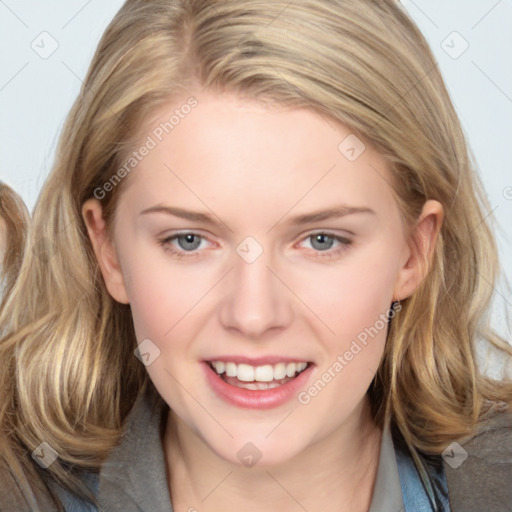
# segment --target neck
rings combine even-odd
[[[221,458],[214,452],[170,410],[164,440],[169,486],[174,512],[190,511],[213,512],[229,510],[243,510],[248,512],[294,510],[350,512],[367,511],[370,505],[378,466],[382,431],[375,426],[369,415],[369,403],[365,400],[361,405],[356,421],[346,422],[328,436],[307,447],[298,455],[282,464],[265,467],[236,465]]]

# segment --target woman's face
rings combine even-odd
[[[152,381],[182,425],[224,459],[238,464],[261,457],[260,464],[275,464],[287,460],[344,429],[358,430],[367,390],[379,366],[386,339],[386,316],[392,301],[410,295],[420,278],[391,188],[391,174],[383,158],[344,127],[310,109],[271,108],[227,94],[200,93],[194,108],[182,109],[188,98],[168,104],[142,133],[138,163],[124,180],[113,231],[113,256],[99,256],[107,287],[116,300],[130,303],[137,338]],[[180,122],[164,125],[178,108]],[[424,239],[430,237],[428,225],[423,229]]]

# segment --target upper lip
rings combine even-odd
[[[252,366],[273,365],[280,363],[302,362],[309,363],[312,361],[299,357],[271,356],[263,356],[252,358],[241,355],[220,355],[218,356],[214,356],[205,360],[207,362],[223,361],[224,362],[233,362],[237,364],[247,364]]]

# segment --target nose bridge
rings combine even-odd
[[[288,324],[291,318],[291,305],[285,288],[267,267],[272,268],[271,250],[266,250],[252,237],[248,237],[236,247],[236,252],[233,256],[233,269],[226,284],[226,291],[220,312],[220,319],[225,328],[235,329],[247,336],[255,337],[272,328],[283,327]]]

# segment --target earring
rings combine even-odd
[[[394,317],[396,313],[400,311],[402,308],[400,300],[396,300],[391,303],[391,306],[388,312],[388,318],[390,319]]]

